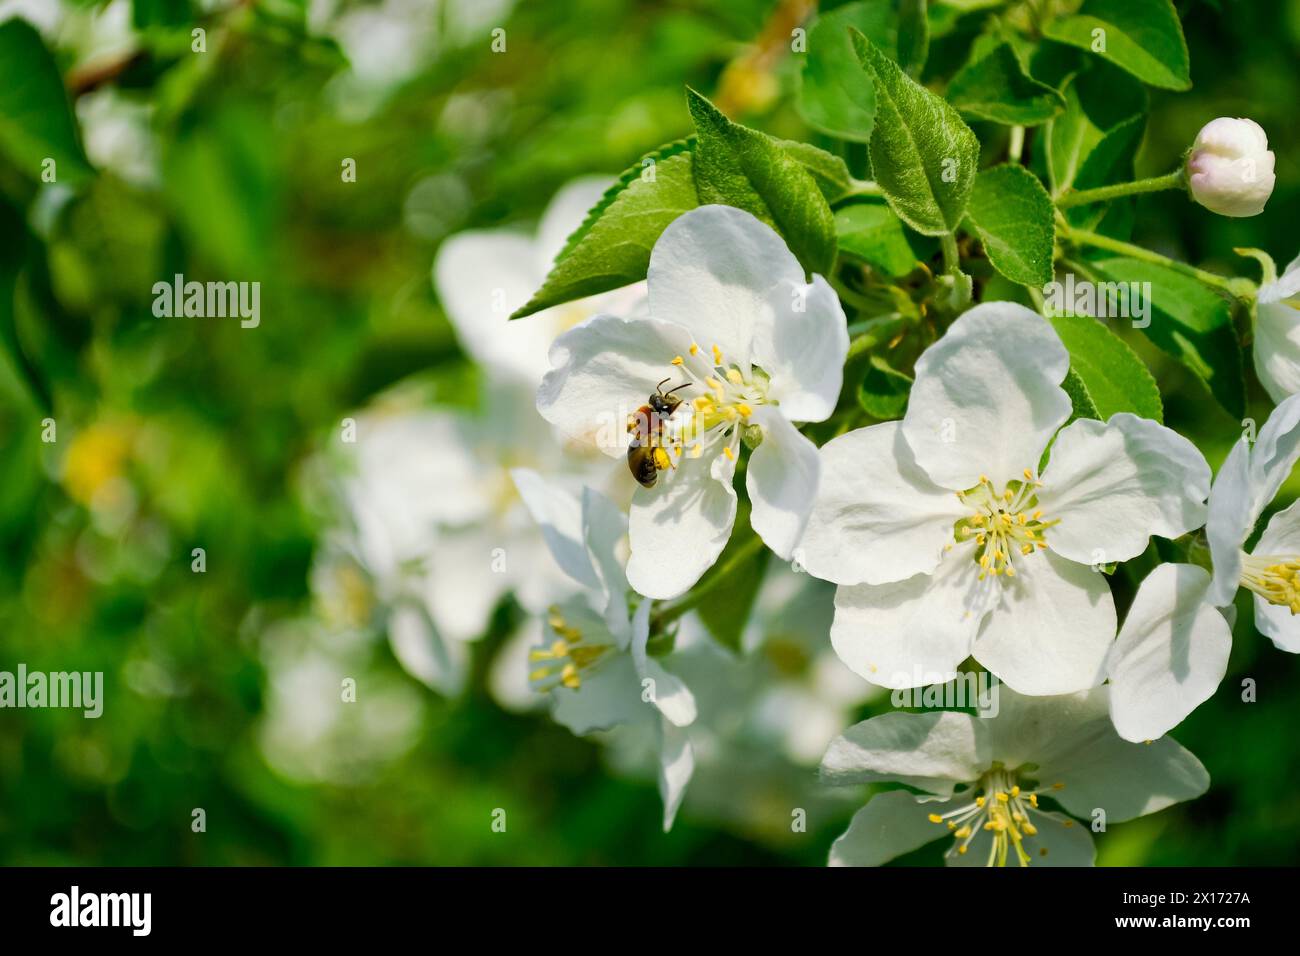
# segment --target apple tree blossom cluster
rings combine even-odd
[[[1188,88],[1187,46],[1170,3],[1117,4],[1110,23],[1081,14],[976,41],[970,61],[945,83],[918,82],[926,51],[848,5],[820,17],[809,29],[798,106],[818,138],[853,145],[837,152],[741,126],[696,90],[685,91],[693,134],[653,150],[616,179],[580,179],[559,191],[533,234],[507,230],[461,233],[441,245],[432,281],[463,347],[482,369],[480,410],[458,412],[395,396],[358,414],[360,439],[334,468],[338,531],[315,568],[337,619],[378,622],[406,670],[440,694],[460,692],[487,619],[507,594],[523,612],[514,636],[491,663],[493,692],[510,709],[548,708],[555,722],[656,767],[666,827],[704,774],[726,791],[725,748],[744,724],[772,751],[820,763],[820,786],[870,794],[829,852],[831,864],[878,865],[941,839],[948,864],[1091,865],[1104,828],[1206,793],[1212,773],[1170,735],[1225,680],[1239,590],[1251,592],[1254,627],[1283,653],[1300,653],[1300,505],[1273,507],[1300,453],[1300,258],[1280,272],[1266,251],[1245,248],[1242,275],[1224,276],[1141,247],[1139,193],[1178,189],[1207,216],[1253,217],[1265,208],[1276,177],[1265,131],[1251,119],[1209,118],[1171,173],[1139,180],[1133,170],[1151,89]],[[1160,350],[1208,383],[1203,396],[1244,424],[1205,449],[1164,422],[1160,388],[1143,356]],[[802,634],[800,679],[752,666],[774,631]],[[922,706],[925,691],[977,678],[993,691],[996,707]],[[1258,428],[1246,415],[1245,348],[1274,409]],[[1218,328],[1213,354],[1191,349],[1188,329]],[[862,703],[915,691],[860,723]],[[1064,303],[1051,290],[1066,279],[1087,297]]]

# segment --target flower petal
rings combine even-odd
[[[1063,694],[1095,686],[1104,681],[1104,660],[1116,633],[1116,612],[1106,576],[1047,551],[1035,553],[1016,563],[1017,576],[1003,579],[998,605],[991,611],[973,645],[972,653],[977,661],[1018,692],[1036,695]]]
[[[1068,354],[1051,326],[1040,316],[1019,304],[992,301],[972,308],[955,321],[942,338],[924,352],[916,364],[916,375],[902,429],[919,465],[935,483],[955,491],[974,487],[982,474],[999,483],[1019,477],[1025,468],[1036,470],[1041,453],[1058,427],[1070,416],[1072,402],[1060,386],[1069,368]]]
[[[494,551],[502,544],[488,528],[473,528],[444,533],[427,558],[427,570],[421,586],[424,603],[440,635],[446,639],[468,641],[478,639],[485,629],[491,612],[512,584],[509,575],[493,571]],[[526,541],[518,540],[507,549],[506,561],[525,561]],[[545,555],[539,541],[534,548],[539,558]],[[551,571],[557,580],[563,580],[558,574]]]
[[[597,581],[596,587],[602,593],[605,616],[612,630],[626,630],[628,585],[621,550],[627,536],[628,524],[627,516],[605,496],[588,487],[583,487],[581,504],[581,530],[585,551]]]
[[[715,452],[720,448],[716,443],[699,458],[681,457],[672,472],[663,474],[653,488],[638,487],[633,498],[629,522],[631,553],[626,572],[631,587],[645,597],[664,600],[679,596],[693,586],[718,557],[731,535],[738,501],[732,485],[735,461]]]
[[[648,399],[660,381],[675,374],[674,357],[688,353],[691,338],[685,330],[672,324],[645,319],[629,320],[609,315],[596,315],[557,338],[550,351],[551,371],[547,372],[538,391],[537,408],[541,416],[558,427],[563,434],[575,440],[592,444],[611,457],[625,456],[628,443],[627,421]]]
[[[663,828],[665,833],[670,831],[690,780],[693,774],[695,765],[693,748],[687,731],[664,719],[660,727],[661,739],[658,784],[664,810]]]
[[[747,212],[729,206],[705,205],[679,216],[662,232],[652,251],[648,270],[649,308],[654,319],[675,323],[687,330],[704,350],[718,346],[725,363],[750,368],[755,324],[773,325],[769,292],[780,282],[803,284],[805,273],[778,233]]]
[[[820,448],[821,474],[817,495],[805,532],[794,554],[803,567],[817,577],[843,585],[891,583],[935,571],[943,554],[943,548],[953,540],[954,523],[966,513],[953,493],[932,483],[916,464],[897,421],[851,431],[832,440]]]
[[[353,448],[356,471],[344,481],[344,495],[357,532],[357,542],[362,562],[370,573],[381,580],[398,572],[402,564],[422,558],[432,550],[440,527],[480,523],[490,512],[491,502],[483,476],[484,465],[477,455],[472,437],[474,425],[468,418],[441,410],[388,416],[366,416],[357,423],[357,443]],[[428,494],[430,487],[438,487],[442,494]]]
[[[1162,564],[1149,574],[1140,587],[1106,663],[1110,684],[1110,713],[1117,732],[1126,740],[1137,742],[1158,739],[1181,722],[1188,714],[1213,694],[1225,674],[1231,645],[1231,632],[1221,613],[1205,600],[1211,577],[1204,569],[1189,564]]]
[[[1053,552],[1081,564],[1105,564],[1130,560],[1146,549],[1150,535],[1174,538],[1205,523],[1205,500],[1210,490],[1210,468],[1194,444],[1156,422],[1126,413],[1117,413],[1107,423],[1080,418],[1058,433],[1037,499],[1047,518],[1060,520],[1045,535]]]
[[[697,708],[693,694],[680,678],[666,669],[656,659],[648,658],[645,662],[642,679],[653,679],[654,694],[653,703],[670,724],[683,728],[693,723],[697,716]]]
[[[894,688],[915,687],[952,680],[959,664],[971,654],[971,644],[987,609],[988,591],[977,579],[979,567],[968,556],[949,553],[932,575],[919,574],[900,582],[882,585],[841,586],[837,591],[831,637],[834,650],[849,668],[873,684]]]
[[[843,369],[849,345],[847,321],[838,297],[824,278],[814,274],[812,282],[781,280],[768,292],[769,310],[759,314],[755,324],[752,361],[770,376],[769,394],[779,400],[784,413],[791,421],[808,422],[824,421],[834,410],[842,387]]]
[[[1279,403],[1260,430],[1250,457],[1250,476],[1254,505],[1254,521],[1273,498],[1290,475],[1300,455],[1300,394],[1286,399]]]
[[[923,802],[907,791],[897,790],[876,795],[854,815],[847,831],[834,841],[829,858],[829,866],[875,867],[941,838],[949,837],[949,830],[928,820],[929,813],[943,813],[950,807],[945,803]]]
[[[1300,294],[1300,254],[1287,265],[1280,277],[1274,282],[1261,285],[1257,294],[1257,301],[1262,304],[1274,303]]]
[[[1216,606],[1222,607],[1230,605],[1238,588],[1242,565],[1242,549],[1258,517],[1250,477],[1250,445],[1244,436],[1235,444],[1222,465],[1211,489],[1208,504],[1206,534],[1212,559],[1213,579],[1206,597]]]
[[[1264,298],[1265,289],[1261,287],[1252,349],[1255,368],[1261,383],[1274,402],[1279,402],[1300,391],[1300,311],[1287,302],[1276,301],[1268,304]],[[1300,279],[1300,271],[1291,274]]]
[[[495,230],[463,232],[449,237],[441,244],[433,264],[433,285],[463,349],[480,364],[535,384],[547,370],[546,350],[561,329],[559,311],[549,310],[520,321],[509,321],[510,314],[528,301],[546,273],[536,268],[536,245],[531,238],[514,232]]]
[[[947,798],[956,784],[976,781],[988,767],[991,759],[986,724],[974,716],[954,711],[933,711],[926,713],[890,712],[856,724],[832,741],[821,763],[820,773],[823,783],[835,786],[894,780]]]
[[[540,527],[546,544],[561,569],[582,586],[595,589],[600,587],[600,581],[593,567],[583,540],[583,507],[575,497],[559,487],[546,481],[532,469],[517,468],[510,471],[510,475],[529,513]]]
[[[394,608],[388,620],[388,637],[393,654],[406,672],[437,692],[446,696],[454,696],[463,690],[468,673],[469,654],[467,646],[461,641],[445,641],[441,639],[422,609],[404,601]]]
[[[787,560],[803,533],[816,496],[821,467],[817,446],[795,428],[778,408],[761,406],[754,411],[753,422],[763,429],[763,440],[750,457],[746,477],[746,484],[752,506],[750,523],[767,546],[783,560]]]
[[[1053,697],[1028,697],[1002,691],[1000,716],[993,724],[993,755],[1011,767],[1031,761],[1039,766],[1034,775],[1041,785],[1055,788],[1049,794],[1071,814],[1090,820],[1095,809],[1104,810],[1108,824],[1125,821],[1201,795],[1208,787],[1210,777],[1197,759],[1168,736],[1147,744],[1130,743],[1118,737],[1109,714],[1109,688],[1099,687],[1076,694]]]
[[[1279,649],[1293,653],[1300,653],[1300,617],[1292,613],[1290,609],[1267,601],[1258,595],[1254,595],[1255,623],[1260,632],[1271,639]],[[1296,502],[1271,518],[1253,553],[1259,555],[1300,555],[1300,502]]]
[[[630,649],[644,698],[645,680],[651,680],[651,702],[671,724],[681,727],[689,725],[696,719],[697,709],[693,694],[680,678],[667,670],[656,660],[647,656],[647,644],[649,636],[649,618],[653,601],[646,600],[641,603],[633,620]]]
[[[581,735],[644,719],[648,711],[640,696],[640,684],[630,655],[618,653],[583,673],[580,688],[572,689],[561,686],[552,691],[554,701],[553,718],[575,734]]]

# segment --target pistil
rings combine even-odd
[[[1058,521],[1045,519],[1042,511],[1037,508],[1037,490],[1041,485],[1026,468],[1023,479],[1010,480],[999,494],[988,477],[983,475],[975,487],[957,494],[958,499],[974,513],[956,524],[955,533],[957,542],[974,541],[973,557],[980,568],[980,581],[989,575],[1015,577],[1017,554],[1023,556],[1048,548],[1044,532]]]

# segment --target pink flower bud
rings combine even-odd
[[[1187,162],[1188,182],[1193,199],[1212,211],[1229,217],[1250,217],[1262,212],[1275,184],[1274,153],[1268,149],[1267,135],[1253,119],[1220,117],[1206,124],[1198,134]]]

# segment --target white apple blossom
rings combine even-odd
[[[1271,260],[1267,260],[1265,279],[1257,293],[1253,351],[1254,365],[1260,381],[1274,402],[1279,402],[1300,391],[1300,256],[1296,256],[1279,278]]]
[[[1143,746],[1117,737],[1108,714],[1108,688],[1101,687],[1063,696],[1026,697],[1002,686],[998,717],[985,719],[958,712],[890,713],[856,724],[830,745],[821,765],[822,780],[834,785],[897,782],[922,791],[893,790],[876,795],[855,815],[848,830],[831,846],[830,865],[876,866],[943,837],[953,838],[944,860],[948,865],[1092,865],[1096,854],[1089,826],[1076,823],[1075,816],[1091,823],[1102,810],[1109,825],[1149,814],[1206,792],[1210,777],[1197,758],[1168,736]],[[1043,806],[1048,798],[1065,812]]]
[[[670,664],[694,692],[699,713],[688,729],[696,766],[684,805],[694,821],[713,823],[773,845],[786,845],[804,839],[790,810],[775,813],[773,808],[797,808],[812,822],[845,812],[854,794],[821,786],[812,772],[831,741],[852,721],[863,703],[886,692],[850,672],[829,646],[833,585],[771,563],[736,652],[725,648],[693,611],[679,619]],[[657,759],[657,743],[638,728],[621,728],[604,738],[607,759],[617,773],[640,776]]]
[[[1267,135],[1260,125],[1247,118],[1219,117],[1206,124],[1197,135],[1187,161],[1188,184],[1194,200],[1217,214],[1232,217],[1250,217],[1262,212],[1275,186],[1274,153],[1268,149]]]
[[[468,673],[469,643],[482,636],[494,607],[509,592],[533,615],[576,591],[570,578],[555,567],[510,475],[510,467],[536,467],[573,488],[607,485],[614,468],[600,455],[569,443],[538,416],[530,397],[545,368],[545,348],[557,329],[588,315],[597,302],[573,304],[568,311],[509,324],[508,313],[525,301],[569,233],[576,229],[606,183],[588,179],[568,184],[549,205],[537,241],[512,232],[468,233],[451,237],[442,245],[434,272],[435,286],[461,343],[485,372],[479,410],[421,407],[402,394],[384,396],[373,409],[355,417],[355,442],[339,444],[342,454],[328,480],[335,484],[345,520],[328,535],[313,572],[314,589],[329,619],[353,630],[386,632],[395,655],[411,674],[442,694],[458,694]],[[634,304],[645,294],[633,287],[603,301]],[[532,615],[509,648],[540,633]],[[493,679],[502,697],[519,700],[516,686]],[[498,289],[504,297],[499,310],[493,308]]]
[[[811,573],[838,584],[832,642],[845,663],[867,680],[895,688],[949,681],[969,655],[1022,694],[1062,694],[1089,688],[1104,681],[1104,659],[1115,636],[1116,614],[1109,586],[1097,566],[1131,559],[1146,549],[1150,535],[1174,537],[1203,524],[1211,474],[1192,443],[1153,421],[1122,412],[1105,423],[1082,418],[1056,432],[1071,414],[1071,400],[1061,387],[1070,358],[1050,324],[1024,306],[994,301],[969,310],[919,358],[905,418],[842,434],[821,448],[822,486],[797,557]],[[1050,463],[1041,475],[1038,467],[1051,441]]]
[[[541,528],[556,563],[581,587],[582,593],[551,605],[546,615],[543,641],[528,654],[529,679],[535,690],[552,695],[554,719],[580,736],[626,724],[651,724],[657,736],[659,759],[659,786],[664,805],[664,830],[670,829],[695,765],[687,727],[696,719],[696,701],[685,684],[648,653],[652,600],[639,598],[629,589],[620,552],[627,533],[627,517],[606,498],[588,487],[578,500],[525,468],[512,472],[524,501]]]
[[[344,518],[318,559],[314,575],[317,593],[337,602],[341,595],[351,606],[331,616],[363,631],[375,627],[386,631],[396,657],[412,675],[443,694],[458,694],[468,673],[469,643],[481,637],[498,602],[511,592],[525,609],[535,614],[576,589],[554,563],[509,474],[508,463],[537,466],[574,488],[609,477],[610,466],[560,445],[518,392],[498,389],[488,394],[483,415],[448,409],[376,409],[356,417],[355,443],[341,443],[331,478]]]
[[[1255,626],[1282,650],[1300,654],[1300,537],[1300,502],[1272,515],[1260,539],[1249,554],[1244,549],[1265,509],[1270,505],[1300,457],[1300,396],[1292,396],[1279,403],[1258,433],[1253,449],[1246,435],[1239,439],[1222,465],[1211,490],[1206,530],[1213,567],[1213,578],[1208,591],[1208,600],[1220,608],[1231,603],[1239,586],[1254,592]]]
[[[730,536],[738,504],[732,483],[742,436],[756,446],[749,461],[746,478],[753,526],[771,550],[788,557],[806,522],[820,471],[815,445],[798,431],[795,423],[823,421],[833,412],[840,389],[848,342],[845,316],[835,293],[820,275],[806,282],[803,269],[778,235],[751,215],[735,208],[709,205],[684,213],[663,232],[652,251],[648,275],[649,318],[632,320],[599,314],[561,336],[551,349],[551,365],[538,394],[538,411],[568,436],[597,444],[609,456],[623,458],[628,446],[627,421],[666,378],[684,402],[666,428],[655,486],[636,488],[630,516],[631,554],[627,573],[633,587],[645,596],[664,600],[686,592],[715,561]]]
[[[1156,568],[1142,585],[1109,658],[1108,674],[1112,688],[1112,715],[1119,734],[1129,740],[1153,739],[1170,730],[1216,690],[1226,670],[1231,643],[1230,626],[1218,607],[1230,610],[1239,586],[1254,592],[1255,626],[1282,650],[1300,654],[1300,525],[1300,506],[1294,505],[1273,515],[1251,554],[1243,550],[1257,524],[1300,458],[1300,396],[1293,396],[1279,404],[1260,431],[1253,449],[1244,435],[1228,455],[1210,492],[1206,530],[1214,576],[1195,566],[1169,563]]]

